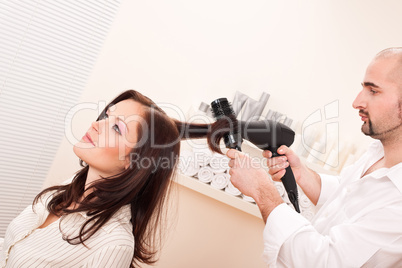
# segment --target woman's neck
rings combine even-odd
[[[90,189],[92,190],[87,190],[90,186],[92,184],[97,180],[101,179],[102,177],[106,177],[110,176],[106,174],[102,174],[97,170],[89,166],[88,173],[87,171],[87,176],[85,184],[84,192],[83,197],[84,198],[94,190]]]
[[[101,175],[94,169],[90,167],[89,168],[87,174],[86,182],[85,185],[85,189],[87,189],[90,184],[99,179],[101,179]]]

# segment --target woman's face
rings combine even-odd
[[[137,127],[143,120],[143,106],[139,103],[131,99],[127,99],[117,103],[109,108],[105,117],[92,123],[90,128],[78,143],[74,145],[74,153],[92,168],[96,170],[100,175],[107,176],[114,175],[129,167],[130,163],[130,152],[137,142]]]

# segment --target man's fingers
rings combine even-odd
[[[227,156],[228,157],[232,159],[233,159],[242,154],[243,153],[239,151],[234,149],[229,149],[226,154]]]
[[[279,156],[281,157],[276,157],[268,159],[267,162],[267,167],[270,168],[274,167],[275,166],[280,165],[286,162],[287,162],[287,157],[285,156]]]
[[[233,168],[234,164],[234,159],[231,159],[228,164],[229,167]]]
[[[281,170],[282,170],[288,167],[289,165],[290,164],[286,161],[279,163],[270,167],[269,168],[269,173],[272,174],[270,173],[274,174]]]
[[[236,151],[235,149],[229,149],[226,154],[227,156],[228,157],[232,159],[236,158],[235,157]]]
[[[277,172],[278,173],[270,174],[272,179],[272,180],[277,181],[281,181],[281,178],[285,175],[286,171],[287,170],[283,169]]]
[[[282,154],[280,155],[288,153],[289,149],[290,148],[285,145],[283,145],[279,147],[277,151],[277,153]]]
[[[283,177],[286,171],[285,168],[289,166],[289,163],[287,162],[280,165],[271,167],[268,171],[268,172],[273,180],[278,181]]]
[[[272,156],[272,152],[268,150],[264,150],[262,153],[263,157],[267,158],[271,158]]]
[[[247,155],[239,151],[234,149],[230,149],[226,154],[230,159],[228,163],[228,164],[231,169],[240,167],[242,165],[239,163],[243,163],[245,157],[246,159],[248,158]]]

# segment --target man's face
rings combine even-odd
[[[364,134],[380,140],[385,139],[391,135],[397,135],[401,134],[402,124],[401,106],[402,92],[402,68],[401,64],[397,62],[397,56],[385,57],[374,59],[367,68],[364,79],[362,83],[363,88],[353,103],[353,107],[359,110],[359,114],[363,122],[362,131]]]

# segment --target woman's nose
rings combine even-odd
[[[91,125],[92,128],[97,132],[99,132],[100,128],[99,125],[99,121],[94,121]]]

